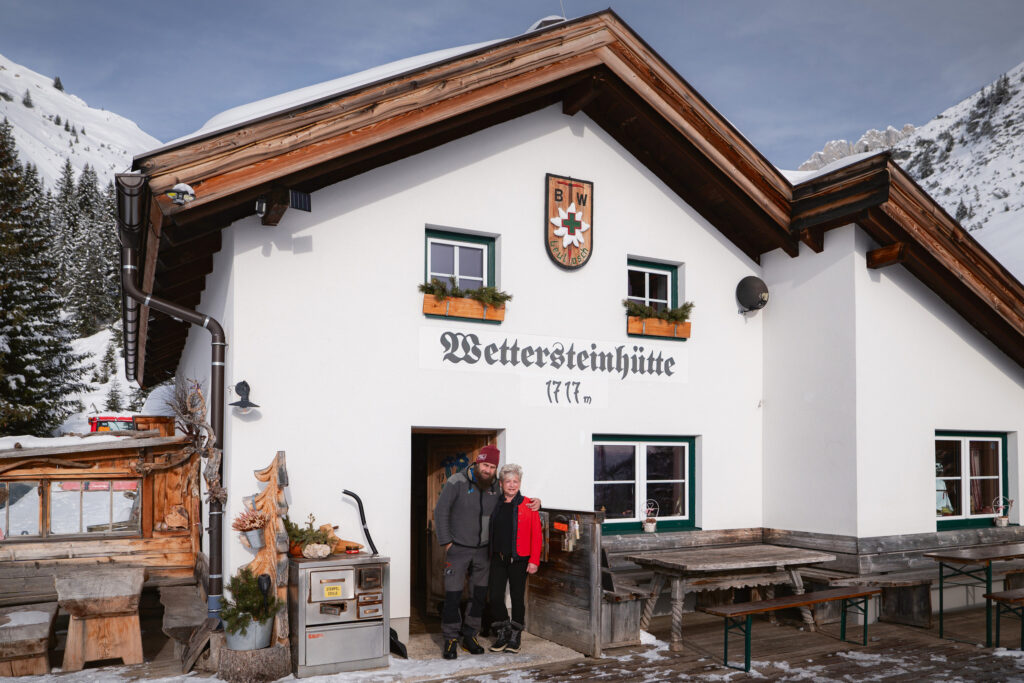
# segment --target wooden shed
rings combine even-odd
[[[100,565],[146,567],[146,587],[195,583],[194,572],[200,548],[199,456],[187,450],[188,437],[174,435],[173,418],[137,418],[137,431],[113,441],[84,438],[80,444],[0,450],[0,606],[56,600],[53,576]]]

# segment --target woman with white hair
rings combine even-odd
[[[492,652],[519,652],[525,620],[525,591],[527,575],[536,573],[539,566],[542,537],[542,532],[539,514],[528,507],[531,501],[520,493],[522,469],[519,465],[508,463],[501,468],[498,475],[502,496],[490,518],[490,566],[489,585],[491,612],[496,639],[490,648]],[[509,592],[512,609],[510,618],[506,610],[505,599],[506,586]]]

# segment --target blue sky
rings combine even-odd
[[[793,169],[831,138],[855,139],[868,128],[922,124],[1024,60],[1024,3],[1020,0],[643,0],[509,0],[417,0],[333,1],[221,0],[160,2],[108,0],[0,0],[0,53],[37,72],[60,77],[66,89],[90,103],[130,118],[163,142],[189,133],[225,109],[401,58],[442,48],[517,35],[542,16],[563,13],[572,18],[611,7],[776,165]]]

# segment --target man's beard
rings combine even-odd
[[[495,479],[495,475],[486,476],[482,473],[480,468],[478,466],[475,473],[477,481],[480,486],[484,488],[490,487],[493,483]]]

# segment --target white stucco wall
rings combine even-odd
[[[361,494],[379,551],[392,557],[392,617],[408,616],[410,525],[410,433],[415,426],[502,429],[503,458],[525,466],[523,490],[553,507],[592,509],[593,433],[698,436],[696,518],[702,528],[758,527],[762,524],[761,419],[762,378],[761,317],[738,315],[734,295],[736,282],[760,269],[581,113],[569,119],[555,106],[375,170],[314,193],[312,214],[290,210],[277,228],[265,228],[254,217],[229,227],[203,302],[225,295],[230,299],[228,384],[246,378],[261,410],[245,418],[227,412],[227,484],[232,494],[227,511],[232,516],[255,487],[252,470],[265,465],[278,449],[287,451],[293,520],[311,513],[340,525],[342,537],[361,539],[356,507],[340,493],[345,487]],[[691,341],[654,343],[689,361],[687,382],[673,383],[593,375],[550,375],[537,369],[515,373],[430,368],[420,363],[420,331],[449,329],[511,338],[521,336],[652,346],[626,335],[623,307],[627,256],[685,263],[681,299],[696,301]],[[497,285],[515,295],[501,326],[425,319],[416,287],[424,271],[424,231],[427,226],[477,231],[498,236]],[[549,172],[594,181],[594,254],[580,271],[564,272],[550,261],[543,246],[544,177]],[[553,407],[538,401],[546,378],[582,380],[584,390],[604,398],[589,406]],[[202,331],[192,332],[182,367],[203,376],[208,351]],[[226,574],[250,556],[228,532]],[[225,285],[226,259],[232,260],[230,286]]]
[[[854,228],[850,226],[825,233],[825,250],[818,255],[801,243],[797,259],[778,251],[763,256],[764,278],[771,294],[764,312],[765,425],[764,462],[765,527],[842,535],[856,535],[857,430],[855,405],[856,375],[860,362],[856,359],[853,272],[856,265],[853,253]]]
[[[860,228],[851,225],[825,233],[825,250],[817,255],[802,245],[797,260],[775,251],[763,258],[765,277],[773,296],[765,312],[765,526],[775,528],[862,537],[935,532],[934,437],[936,429],[1008,433],[1010,497],[1021,501],[1017,435],[1024,424],[1024,372],[901,265],[870,271],[866,266],[866,252],[876,246]]]
[[[857,364],[858,534],[863,537],[935,531],[934,436],[936,430],[988,431],[1008,433],[1010,497],[1020,502],[1022,489],[1018,469],[1018,434],[1024,427],[1024,370],[1000,351],[948,305],[899,265],[871,271],[865,267],[866,251],[876,247],[864,232],[857,230],[854,258],[855,264]],[[1015,507],[1012,517],[1017,521],[1020,509]]]

